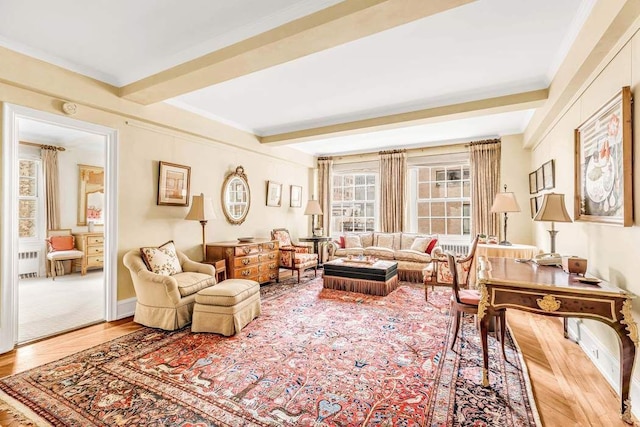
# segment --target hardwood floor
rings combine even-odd
[[[563,338],[561,320],[510,310],[507,316],[509,324],[520,346],[528,368],[536,401],[543,424],[550,427],[591,426],[605,427],[610,426],[627,426],[619,417],[619,398],[577,344]],[[134,323],[130,317],[119,321],[96,325],[22,347],[0,356],[0,377],[23,371],[91,347],[139,329],[139,325]],[[21,425],[9,414],[0,410],[0,426],[16,426]]]

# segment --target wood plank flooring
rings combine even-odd
[[[509,310],[507,316],[509,324],[520,346],[528,368],[536,401],[543,424],[550,427],[592,426],[605,427],[611,426],[620,427],[627,426],[619,417],[619,398],[577,344],[563,338],[561,320],[517,311]],[[23,371],[74,353],[140,329],[130,317],[119,321],[96,325],[21,347],[0,356],[0,377]],[[9,413],[0,411],[0,426],[20,426]]]

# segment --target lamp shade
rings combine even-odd
[[[312,200],[309,200],[306,206],[304,213],[304,215],[323,215],[323,213],[320,205],[318,200]]]
[[[211,198],[205,197],[203,193],[199,195],[192,196],[191,208],[185,219],[188,220],[206,221],[212,219],[216,219],[216,216],[214,212]]]
[[[508,192],[500,192],[496,194],[491,209],[491,213],[521,212],[521,210],[513,192]]]
[[[564,194],[552,193],[544,194],[542,205],[534,218],[534,221],[568,222],[572,222],[572,221],[565,207]]]

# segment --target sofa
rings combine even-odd
[[[441,248],[437,246],[437,236],[425,235],[414,233],[396,233],[367,232],[363,233],[349,233],[339,237],[339,241],[332,241],[328,243],[329,260],[348,257],[369,256],[384,260],[393,260],[398,262],[398,274],[400,280],[415,282],[423,282],[423,269],[432,262],[432,254],[442,253]]]

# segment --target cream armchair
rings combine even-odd
[[[155,274],[148,269],[138,249],[127,252],[123,259],[123,263],[130,271],[137,298],[134,321],[143,325],[168,330],[174,330],[179,329],[191,322],[196,293],[200,290],[216,284],[215,268],[213,266],[192,261],[182,253],[176,250],[177,257],[182,268],[182,272],[171,275]]]

